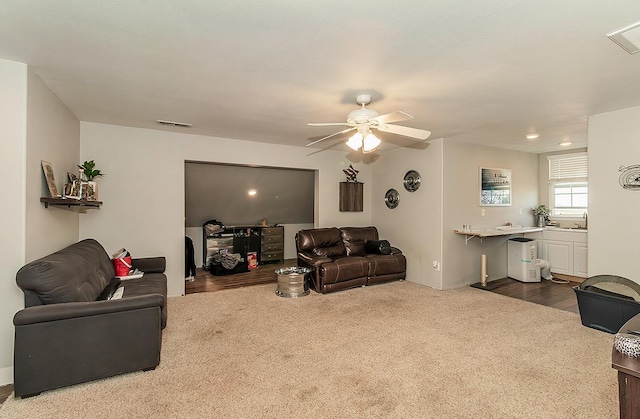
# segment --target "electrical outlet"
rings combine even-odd
[[[432,263],[433,267],[435,270],[440,271],[440,265],[438,261],[436,260],[435,259]]]
[[[481,210],[481,216],[485,216],[486,215],[486,211],[483,207]]]
[[[519,208],[519,215],[522,215],[523,213],[523,212],[522,208]]]

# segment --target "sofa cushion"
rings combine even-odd
[[[388,240],[365,240],[365,250],[367,254],[380,254],[387,255],[391,254],[391,246]]]
[[[313,253],[317,256],[322,256],[332,258],[345,255],[345,249],[343,245],[335,245],[337,246],[321,247],[317,247],[313,249]]]
[[[400,254],[392,254],[386,255],[378,254],[365,256],[369,263],[369,271],[368,273],[370,277],[381,275],[386,275],[390,274],[403,273],[406,271],[406,259],[404,255]]]
[[[84,302],[95,301],[103,290],[115,275],[115,271],[109,256],[100,243],[93,239],[85,239],[47,256],[29,263],[21,268],[16,275],[16,281],[18,285],[25,293],[30,292],[35,293],[43,304],[49,304],[71,302]]]
[[[347,256],[355,255],[359,255],[361,256],[366,254],[365,245],[366,241],[378,240],[378,232],[375,226],[371,226],[367,227],[343,227],[339,229],[346,249]]]
[[[164,299],[161,310],[161,327],[164,328],[166,326],[167,318],[166,297],[167,293],[167,281],[164,273],[145,273],[143,277],[129,280],[125,280],[121,282],[120,287],[124,289],[122,299],[152,294],[157,294],[162,295]]]
[[[334,227],[333,228],[308,229],[299,231],[296,237],[296,242],[298,251],[307,252],[312,252],[318,256],[337,257],[346,255],[346,251],[344,247],[340,230]]]
[[[353,256],[340,258],[328,263],[323,264],[320,268],[321,270],[324,284],[330,284],[353,280],[356,279],[360,279],[363,285],[366,283],[368,270],[368,261],[363,257]]]

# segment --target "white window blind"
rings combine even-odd
[[[588,176],[587,152],[583,153],[576,153],[548,156],[549,166],[549,181],[568,180],[576,180],[580,179],[586,181]]]

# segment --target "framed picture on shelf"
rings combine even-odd
[[[485,168],[479,167],[480,199],[479,206],[511,206],[511,170],[499,168]]]
[[[51,163],[45,161],[41,161],[42,166],[47,185],[51,198],[59,197],[57,187],[55,181],[54,174]]]

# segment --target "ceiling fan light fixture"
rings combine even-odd
[[[431,135],[430,131],[393,124],[393,123],[412,119],[414,117],[403,111],[397,111],[381,115],[377,111],[364,107],[372,101],[370,95],[358,95],[356,101],[361,107],[349,113],[346,122],[312,123],[306,124],[312,126],[346,126],[347,128],[316,140],[306,145],[308,147],[333,137],[357,130],[357,133],[350,137],[346,142],[347,146],[356,151],[362,149],[363,153],[373,152],[381,143],[381,140],[372,134],[371,130],[373,129],[390,134],[399,135],[411,138],[415,140],[425,140]]]
[[[360,132],[356,132],[353,136],[350,137],[346,144],[352,149],[357,151],[363,144],[363,136]]]
[[[370,133],[364,138],[363,147],[363,152],[366,153],[374,151],[380,144],[381,140],[379,139],[374,135]]]

